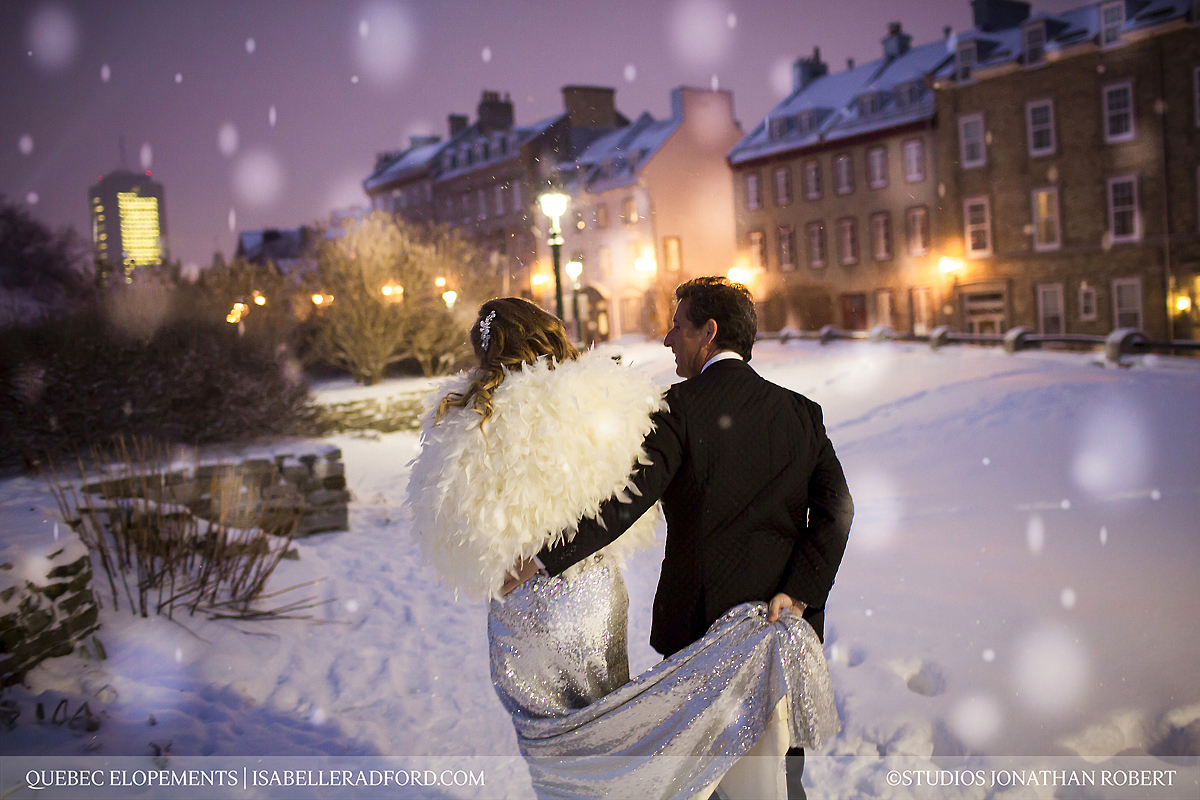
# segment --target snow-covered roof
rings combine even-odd
[[[390,161],[385,163],[363,182],[364,188],[368,193],[393,183],[430,170],[432,163],[440,150],[447,146],[443,141],[409,148]]]
[[[451,139],[439,154],[441,162],[437,171],[437,180],[443,180],[460,176],[485,168],[490,168],[518,157],[521,146],[547,131],[551,126],[567,118],[566,111],[525,126],[515,126],[501,133],[509,143],[502,152],[497,148],[489,148],[489,157],[485,159],[475,159],[458,164],[453,168],[447,168],[446,155],[451,152],[469,149],[474,150],[477,144],[496,141],[501,132],[485,133],[480,130],[477,123],[469,127]]]
[[[649,160],[679,127],[683,119],[675,117],[657,121],[646,111],[627,127],[609,132],[594,141],[573,161],[562,164],[559,172],[572,176],[568,181],[568,188],[585,190],[591,193],[598,193],[636,183],[640,172]]]

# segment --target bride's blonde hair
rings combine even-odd
[[[510,297],[491,300],[481,305],[477,320],[470,330],[470,340],[479,365],[472,373],[472,381],[464,392],[451,392],[439,401],[435,425],[451,407],[467,408],[470,404],[481,416],[481,426],[493,413],[492,395],[507,373],[545,357],[551,358],[551,365],[579,358],[579,352],[571,342],[561,321],[534,304],[521,298]],[[483,341],[483,330],[488,332],[486,348]]]

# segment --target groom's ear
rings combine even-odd
[[[701,329],[703,345],[707,346],[712,345],[716,338],[717,332],[717,324],[715,319],[709,318]]]

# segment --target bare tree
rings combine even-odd
[[[473,316],[473,305],[493,292],[486,276],[478,267],[486,262],[470,242],[444,228],[418,228],[383,212],[374,212],[350,228],[341,239],[323,241],[318,250],[314,292],[317,320],[317,345],[319,354],[348,368],[358,383],[377,384],[390,364],[416,357],[426,375],[445,374],[468,352],[466,330]]]

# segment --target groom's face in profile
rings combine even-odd
[[[680,301],[674,314],[672,327],[664,339],[664,345],[672,350],[675,358],[677,374],[686,379],[700,374],[704,364],[712,354],[711,345],[716,333],[716,323],[712,320],[707,321],[704,326],[698,328],[691,323],[687,316],[689,301],[685,299]]]

